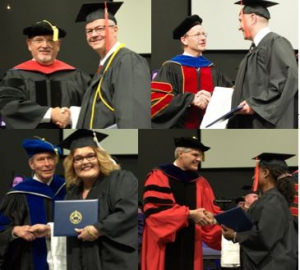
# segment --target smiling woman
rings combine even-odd
[[[124,171],[98,143],[107,137],[107,135],[92,130],[80,129],[68,136],[61,144],[61,146],[70,150],[70,154],[64,160],[65,173],[68,192],[66,200],[98,199],[99,203],[99,214],[97,222],[76,230],[78,237],[69,237],[67,240],[68,253],[67,260],[68,270],[75,269],[118,269],[128,270],[137,269],[138,264],[137,257],[137,232],[138,182],[134,175],[129,171]]]

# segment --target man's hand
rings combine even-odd
[[[207,106],[211,98],[211,93],[205,90],[201,90],[196,93],[193,101],[192,104],[200,108],[201,109],[206,109]]]
[[[65,107],[61,108],[57,107],[56,108],[52,108],[51,118],[52,122],[56,124],[57,126],[61,128],[65,128],[70,124],[71,120],[71,112],[69,108]]]
[[[206,216],[204,212],[206,210],[203,208],[197,208],[199,209],[191,210],[190,211],[189,218],[190,218],[197,224],[202,226],[211,224],[211,223],[210,219]]]
[[[36,239],[36,236],[30,230],[31,226],[27,225],[23,225],[25,226],[16,226],[14,227],[12,232],[13,236],[17,238],[21,238],[27,241],[32,241]]]
[[[51,234],[51,229],[49,225],[43,224],[36,224],[32,226],[31,226],[29,231],[34,234],[36,238],[47,237],[49,237]]]
[[[217,223],[214,217],[214,214],[206,210],[204,210],[204,213],[208,219],[211,225],[216,224],[217,224]]]
[[[250,115],[255,113],[250,107],[247,103],[248,102],[244,101],[240,103],[239,106],[241,106],[242,104],[243,108],[239,111],[238,110],[237,114],[248,114]]]

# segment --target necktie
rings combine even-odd
[[[249,48],[250,53],[251,51],[252,53],[255,48],[256,47],[254,41],[251,45],[250,50]]]

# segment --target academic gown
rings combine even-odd
[[[253,51],[248,53],[242,61],[240,65],[236,79],[234,92],[232,98],[232,108],[237,106],[245,99],[249,106],[254,110],[255,114],[251,115],[236,115],[228,121],[228,128],[297,128],[298,104],[298,71],[295,53],[289,41],[283,37],[271,32],[264,37]]]
[[[240,244],[241,256],[240,255],[242,269],[247,270],[297,270],[298,252],[298,235],[294,221],[289,210],[288,203],[281,193],[275,188],[273,188],[267,192],[251,206],[248,212],[250,217],[254,224],[252,230],[244,232],[237,233],[237,239]]]
[[[99,199],[99,221],[93,224],[102,235],[97,240],[90,242],[77,239],[77,237],[67,237],[67,270],[74,270],[137,270],[138,264],[138,229],[137,225],[138,193],[138,183],[136,178],[130,171],[118,170],[113,172],[108,176],[101,176],[94,184],[86,199]],[[74,187],[67,193],[66,200],[82,199],[82,186]]]
[[[65,181],[56,175],[49,186],[32,179],[28,179],[14,187],[11,191],[6,194],[1,203],[0,210],[0,270],[48,270],[46,241],[45,238],[38,238],[31,242],[26,241],[20,238],[13,238],[12,231],[14,226],[41,224],[46,224],[53,221],[53,200],[63,200],[65,193]]]
[[[195,57],[184,55],[179,55],[164,63],[151,83],[151,99],[152,103],[151,107],[152,127],[156,129],[182,128],[191,129],[198,129],[202,120],[205,111],[191,104],[196,93],[201,90],[205,90],[212,93],[215,86],[232,87],[232,82],[211,62],[203,56]]]
[[[118,128],[151,128],[150,103],[150,73],[148,65],[144,58],[132,51],[126,48],[121,48],[114,57],[107,71],[105,70],[113,55],[107,59],[100,73],[95,75],[90,86],[84,96],[81,111],[78,122],[77,128],[105,128],[110,127],[116,124]],[[95,106],[93,106],[94,100],[101,78],[102,80],[100,92],[97,96]],[[94,118],[91,125],[92,114]]]
[[[86,90],[91,79],[89,75],[61,61],[57,60],[50,66],[43,66],[34,60],[30,60],[15,67],[7,72],[0,84],[0,113],[4,122],[6,123],[6,128],[21,129],[50,128],[59,128],[53,123],[40,123],[48,109],[51,107],[60,107],[81,106],[83,95]]]
[[[193,224],[193,221],[188,219],[189,211],[199,208],[204,208],[215,214],[221,212],[220,208],[212,204],[215,198],[212,190],[206,179],[194,171],[184,171],[172,164],[166,164],[155,169],[149,174],[146,180],[144,190],[144,208],[145,220],[142,247],[142,270],[203,270],[203,262],[202,241],[206,243],[209,247],[220,250],[221,248],[221,227],[217,225],[201,226]]]

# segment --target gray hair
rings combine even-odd
[[[176,147],[174,154],[176,160],[178,158],[180,150],[181,151],[185,153],[192,151],[192,149],[191,148],[181,147]]]

